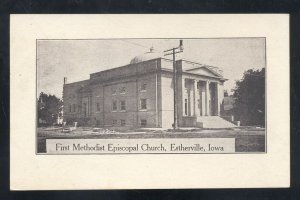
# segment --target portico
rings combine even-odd
[[[222,101],[223,91],[219,88],[223,88],[223,82],[219,80],[207,79],[201,77],[197,77],[183,74],[178,77],[178,82],[182,85],[178,88],[181,89],[181,95],[177,98],[181,98],[177,101],[181,103],[178,106],[179,123],[183,126],[196,126],[198,119],[202,117],[209,116],[220,116],[220,108]]]
[[[210,80],[201,80],[185,78],[182,81],[182,89],[183,87],[182,96],[182,100],[183,116],[215,116],[219,115],[220,109],[218,105],[220,104],[218,96],[218,92],[219,84],[222,84],[221,83],[209,81]]]

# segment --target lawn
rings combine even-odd
[[[218,129],[214,130],[204,129],[192,129],[186,130],[182,129],[178,130],[160,130],[138,129],[140,130],[124,129],[102,129],[82,128],[82,127],[70,133],[62,133],[60,129],[51,129],[39,128],[37,135],[37,141],[38,153],[46,153],[46,139],[114,139],[123,139],[156,138],[165,138],[166,140],[169,138],[236,138],[235,148],[236,152],[242,153],[243,152],[265,152],[265,130],[263,129],[252,127],[247,127],[235,129]]]

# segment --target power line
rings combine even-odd
[[[121,41],[131,44],[145,48],[149,49],[149,47],[133,42],[130,42],[126,40],[121,40]]]
[[[150,47],[142,45],[138,43],[129,41],[124,39],[119,40],[124,42],[137,46],[145,48],[149,50],[150,48]],[[247,75],[260,77],[265,78],[265,76],[256,75],[248,73],[246,73]],[[154,51],[156,52],[160,52],[160,53],[164,52],[155,48]],[[235,70],[227,69],[226,69],[226,71],[230,71],[235,72]],[[217,66],[216,68],[218,68]]]
[[[150,48],[151,47],[145,46],[135,42],[131,42],[126,40],[119,40],[133,45],[139,46],[145,48],[149,50]],[[153,50],[157,52],[163,52],[156,49]]]

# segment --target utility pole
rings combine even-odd
[[[178,127],[178,118],[177,113],[178,108],[177,103],[177,72],[176,63],[175,54],[184,52],[183,51],[183,42],[181,39],[179,45],[180,46],[170,49],[164,51],[166,57],[168,55],[173,55],[173,81],[174,99],[174,118],[173,129],[177,129]],[[176,51],[177,50],[179,51]]]

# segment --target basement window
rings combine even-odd
[[[142,127],[146,127],[147,125],[147,120],[143,119],[141,121],[141,125]]]
[[[121,120],[121,126],[126,126],[126,121],[125,120]]]

